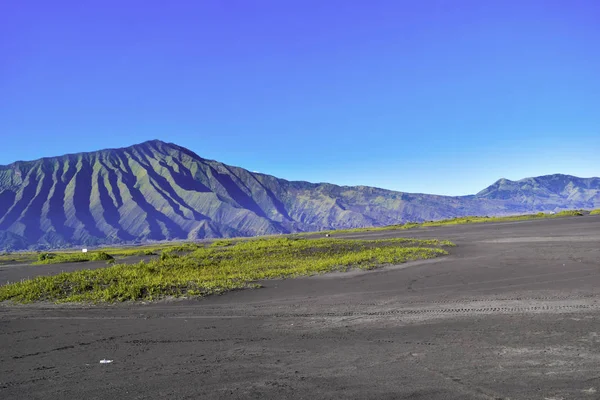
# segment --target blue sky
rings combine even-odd
[[[292,180],[375,186],[404,191],[455,195],[474,193],[502,177],[513,179],[560,172],[586,177],[600,174],[600,2],[594,0],[418,1],[276,1],[35,1],[0,1],[0,164],[72,152],[121,147],[156,138],[188,147],[203,157]]]

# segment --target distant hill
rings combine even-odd
[[[502,179],[475,195],[480,198],[506,200],[527,205],[536,210],[558,209],[563,208],[590,208],[598,205],[598,199],[600,195],[600,178],[580,178],[567,175],[557,174],[523,179],[517,181]]]
[[[293,182],[204,159],[183,147],[155,140],[125,148],[67,155],[0,166],[0,249],[11,250],[17,249],[128,243],[153,240],[191,239],[258,235],[386,225],[410,221],[432,220],[469,215],[497,215],[576,208],[596,208],[600,206],[600,178],[585,179],[564,175],[552,175],[513,181],[502,179],[475,195],[455,197],[405,193],[363,186],[349,187],[323,183]]]

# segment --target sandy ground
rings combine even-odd
[[[374,238],[404,236],[450,239],[459,245],[445,258],[364,272],[264,282],[264,289],[239,291],[200,300],[90,307],[45,305],[23,306],[0,305],[0,399],[135,399],[262,398],[453,399],[600,399],[600,215],[552,220],[454,226],[345,236]],[[1,271],[0,279],[10,279],[10,272]],[[114,360],[109,364],[99,364],[100,359]]]

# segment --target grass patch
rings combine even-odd
[[[52,264],[67,263],[77,262],[98,261],[107,261],[115,259],[113,256],[103,251],[98,252],[80,253],[40,253],[38,256],[38,261],[32,263],[35,265]]]
[[[4,253],[0,253],[0,265],[19,263],[37,265],[98,261],[108,261],[112,262],[116,259],[135,256],[156,256],[166,252],[175,254],[188,253],[205,246],[204,245],[195,243],[183,242],[172,242],[170,243],[165,243],[132,247],[109,247],[84,253],[79,250],[60,250],[49,252],[34,252],[30,251],[26,252]]]
[[[142,256],[149,256],[158,255],[164,251],[183,252],[190,252],[202,247],[202,245],[196,243],[182,242],[171,242],[169,243],[163,243],[152,245],[148,245],[132,247],[118,247],[102,248],[103,251],[117,257]]]
[[[568,211],[563,211],[553,214],[549,214],[541,212],[536,214],[501,217],[462,217],[439,221],[427,222],[419,224],[423,226],[437,226],[461,224],[474,223],[497,222],[506,221],[504,222],[541,219],[566,217],[573,216],[583,216],[583,212],[576,210],[570,210]]]
[[[213,241],[210,245],[210,247],[221,247],[230,246],[234,244],[235,242],[231,239],[220,239]]]
[[[419,223],[410,222],[403,224],[385,226],[381,227],[365,228],[360,228],[314,232],[308,233],[307,235],[339,233],[355,233],[376,231],[397,230],[412,229],[422,227],[429,227],[464,224],[477,223],[505,222],[531,220],[551,218],[556,218],[574,216],[584,216],[583,212],[579,210],[569,210],[551,214],[542,212],[534,214],[500,217],[476,216],[458,217],[450,219],[435,221],[430,221]]]
[[[261,279],[282,278],[316,274],[332,271],[345,271],[351,268],[371,269],[384,264],[395,264],[413,260],[433,258],[447,254],[443,247],[454,245],[449,241],[411,239],[361,240],[272,238],[244,241],[224,246],[200,247],[186,254],[179,254],[175,251],[162,252],[166,256],[133,265],[119,264],[101,269],[80,271],[40,277],[0,287],[0,301],[10,300],[20,302],[47,301],[68,302],[108,302],[132,300],[153,300],[168,296],[203,296],[253,286],[252,282]]]
[[[26,252],[17,252],[13,253],[9,252],[0,253],[0,266],[9,264],[18,263],[22,263],[26,264],[34,262],[37,258],[36,253]]]
[[[600,209],[594,209],[596,210],[592,210],[590,213],[590,215],[600,215]]]

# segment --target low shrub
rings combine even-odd
[[[109,254],[105,252],[97,252],[93,253],[90,254],[92,254],[90,258],[91,261],[103,261],[114,260],[114,257]]]
[[[38,256],[38,261],[43,262],[47,260],[51,260],[55,258],[56,256],[55,254],[49,253],[40,253]]]
[[[210,245],[210,247],[223,247],[230,246],[234,244],[233,240],[229,239],[221,239],[213,241]]]

